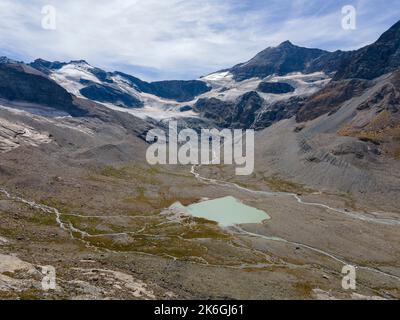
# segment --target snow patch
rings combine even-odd
[[[133,115],[144,120],[149,119],[147,118],[153,119],[159,121],[169,119],[177,118],[198,117],[196,113],[192,111],[181,112],[176,108],[169,108],[165,109],[159,106],[155,106],[147,105],[141,108],[131,108],[133,109],[122,108],[112,104],[107,103],[103,103],[103,105],[111,109],[116,110],[121,112],[125,112]]]
[[[80,90],[86,86],[82,84],[81,85],[80,80],[84,80],[91,81],[98,84],[102,84],[100,80],[89,71],[93,69],[93,67],[83,62],[78,63],[71,63],[64,66],[61,69],[53,71],[50,77],[69,92],[81,98]]]
[[[241,96],[250,91],[256,91],[267,103],[271,103],[282,100],[286,100],[295,96],[306,96],[314,93],[321,89],[331,80],[325,73],[321,72],[312,73],[312,74],[293,73],[283,76],[272,75],[263,79],[253,78],[238,82],[234,81],[231,74],[228,72],[223,72],[221,73],[211,74],[207,80],[214,88],[212,91],[205,93],[197,98],[216,98],[223,101],[234,101]],[[294,92],[283,94],[271,94],[259,92],[257,89],[259,84],[264,81],[271,82],[283,82],[289,84],[295,88]],[[202,78],[203,81],[206,78]]]
[[[0,118],[0,153],[8,152],[23,145],[28,145],[36,147],[44,143],[49,143],[53,140],[50,138],[48,133],[43,133],[39,132],[32,128],[27,126],[11,122],[4,119]]]
[[[229,81],[233,80],[233,74],[232,74],[228,71],[224,71],[226,72],[221,72],[213,73],[204,77],[201,78],[201,80],[206,81],[212,82],[215,81]]]

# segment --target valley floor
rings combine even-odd
[[[400,298],[400,250],[398,233],[399,221],[396,217],[377,218],[364,212],[356,212],[357,203],[351,202],[348,197],[315,192],[307,189],[292,190],[296,185],[274,179],[275,187],[271,184],[268,192],[250,192],[252,181],[246,186],[220,181],[214,169],[195,168],[201,175],[196,177],[185,167],[174,168],[139,166],[132,164],[85,169],[66,175],[55,175],[51,168],[37,164],[36,170],[20,164],[20,178],[8,179],[3,177],[0,198],[0,298],[102,299],[334,299]],[[223,229],[209,221],[187,217],[172,220],[168,207],[177,201],[187,204],[206,198],[216,198],[228,195],[233,196],[252,206],[266,211],[272,218],[261,224],[245,225]],[[342,290],[342,267],[347,264],[357,266],[357,290],[351,291]],[[41,287],[41,266],[55,266],[57,278],[57,290],[43,291]],[[24,150],[34,157],[33,148]],[[2,156],[11,161],[14,156]],[[203,178],[208,175],[215,180]]]

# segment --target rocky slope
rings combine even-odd
[[[298,47],[286,42],[275,48],[268,48],[246,63],[227,69],[221,79],[231,79],[244,84],[254,82],[253,89],[249,85],[247,90],[255,90],[260,94],[264,93],[268,95],[262,95],[263,102],[258,104],[264,107],[248,110],[255,113],[254,118],[256,122],[243,122],[239,126],[261,129],[266,127],[277,121],[295,116],[298,122],[304,122],[312,120],[326,114],[331,114],[335,112],[347,101],[362,94],[375,83],[373,79],[400,69],[399,47],[400,39],[400,21],[382,35],[375,43],[355,51],[348,52],[338,51],[332,53]],[[310,73],[317,71],[333,75],[333,79],[330,83],[322,82],[318,90],[313,92],[312,89],[301,92],[288,76],[283,82],[279,82],[279,78],[270,74],[280,75],[292,72]],[[229,100],[229,105],[240,103],[241,96],[221,100]],[[210,110],[200,115],[212,118],[214,113]],[[228,97],[229,87],[225,87],[221,94]],[[218,74],[210,76],[211,82],[217,82],[222,80],[213,80]],[[250,78],[265,79],[260,82],[248,80]],[[224,126],[238,126],[238,123],[224,124]],[[216,105],[215,96],[212,105]],[[201,99],[202,109],[205,103]],[[217,119],[216,124],[222,124]]]
[[[74,116],[83,116],[86,112],[78,106],[74,104],[72,96],[60,86],[42,73],[22,63],[4,63],[0,65],[0,97],[7,100],[14,101],[22,101],[40,104],[46,106],[50,106]]]
[[[215,74],[205,78],[214,88],[211,92],[201,95],[197,101],[193,106],[193,110],[197,112],[203,118],[211,119],[217,126],[237,128],[252,128],[263,129],[280,120],[289,118],[295,115],[302,105],[302,101],[308,97],[318,92],[327,85],[330,79],[324,72],[317,72],[309,74],[295,73],[283,76],[270,76],[263,79],[252,79],[239,82],[232,80],[231,76],[225,76],[220,80],[212,79],[219,74]],[[250,100],[251,106],[247,104],[248,97],[254,97]],[[243,105],[244,103],[248,105],[244,109]],[[226,114],[222,113],[223,108]],[[243,111],[243,114],[237,115]]]
[[[336,112],[341,105],[346,101],[362,94],[367,89],[370,84],[366,81],[355,79],[338,81],[332,81],[324,88],[308,98],[296,114],[296,120],[299,122],[304,122],[315,119],[324,114]]]
[[[253,58],[247,62],[235,66],[228,71],[233,74],[236,81],[241,81],[255,77],[264,78],[272,74],[283,75],[293,72],[300,72],[306,69],[313,61],[327,52],[322,50],[304,48],[293,45],[290,41],[285,41],[275,48],[268,48],[259,53]]]
[[[400,159],[400,71],[397,71],[390,76],[378,90],[371,95],[357,107],[357,114],[351,122],[343,126],[339,132],[342,135],[356,137],[362,141],[371,142],[380,148],[386,153],[396,159]]]
[[[328,52],[297,47],[287,42],[276,48],[269,48],[247,63],[192,81],[147,82],[119,72],[110,73],[80,61],[65,63],[37,60],[29,66],[6,58],[0,60],[0,298],[11,299],[174,299],[298,299],[372,297],[398,299],[400,295],[399,205],[400,155],[400,74],[398,61],[398,23],[373,45],[354,52]],[[240,178],[231,173],[232,166],[149,166],[146,161],[146,132],[153,127],[166,128],[166,119],[179,118],[181,127],[256,128],[255,171],[251,176]],[[272,219],[261,224],[245,225],[226,230],[211,221],[176,215],[172,208],[177,201],[187,204],[226,196],[232,196],[269,214]],[[357,265],[358,295],[343,292],[341,285],[343,264]],[[45,292],[40,287],[41,265],[52,265],[57,269],[58,285],[55,291]]]
[[[338,70],[334,78],[334,80],[354,78],[358,78],[371,80],[380,76],[398,69],[400,64],[400,20],[387,31],[374,43],[351,53],[350,58],[345,59]]]

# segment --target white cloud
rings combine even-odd
[[[110,69],[121,67],[126,70],[150,69],[144,73],[149,76],[167,78],[194,77],[247,60],[258,51],[270,45],[275,45],[287,39],[302,45],[331,47],[340,42],[343,48],[352,48],[371,40],[371,32],[375,36],[380,26],[360,29],[356,34],[345,33],[340,27],[340,10],[313,15],[303,15],[304,0],[284,1],[210,0],[94,0],[44,1],[0,0],[0,49],[6,53],[12,53],[26,59],[42,58],[52,60],[87,59],[91,64]],[[57,31],[42,30],[40,22],[42,18],[41,7],[47,4],[55,6],[57,10]]]

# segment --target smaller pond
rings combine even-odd
[[[182,208],[189,214],[196,217],[218,222],[221,226],[226,227],[241,224],[261,223],[264,220],[270,219],[270,217],[267,213],[263,211],[244,204],[232,196],[196,203]]]

